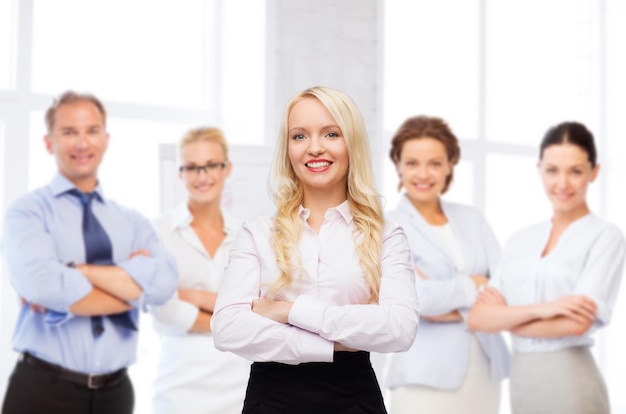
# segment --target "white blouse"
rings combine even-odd
[[[224,213],[223,214],[226,237],[215,253],[213,258],[208,254],[202,243],[191,226],[193,218],[186,204],[181,204],[175,209],[157,218],[153,222],[156,231],[170,253],[175,258],[178,270],[178,289],[195,289],[216,292],[228,260],[228,256],[241,223]],[[176,293],[165,305],[150,308],[155,321],[155,327],[161,335],[187,335],[197,318],[199,310],[196,306],[181,300]],[[212,335],[209,333],[194,333],[194,335]]]
[[[212,334],[208,332],[189,332],[200,311],[196,306],[179,299],[177,292],[168,302],[161,306],[150,308],[154,325],[161,338],[161,352],[153,389],[152,414],[180,413],[195,414],[221,413],[226,414],[241,413],[248,379],[250,362],[234,354],[219,351],[214,346]],[[154,220],[153,225],[164,244],[176,261],[178,272],[178,289],[196,289],[217,292],[240,223],[223,212],[225,238],[212,258],[190,225],[193,219],[186,204],[181,204],[175,209]]]
[[[318,234],[307,225],[309,210],[301,207],[299,214],[303,224],[302,236],[298,248],[306,275],[300,277],[294,274],[294,283],[282,292],[280,300],[295,301],[289,315],[289,324],[278,323],[252,312],[251,304],[254,299],[265,296],[280,274],[270,242],[273,220],[266,216],[244,224],[233,247],[223,283],[220,287],[212,325],[215,343],[218,349],[231,351],[253,361],[270,361],[294,364],[305,362],[329,362],[333,360],[334,341],[355,349],[378,352],[397,352],[407,350],[413,342],[418,326],[418,304],[409,248],[405,234],[396,224],[385,223],[380,257],[381,281],[378,304],[367,304],[370,294],[355,246],[353,232],[353,216],[346,201],[337,207],[328,210]]]
[[[556,339],[524,337],[513,335],[513,346],[516,351],[525,352],[545,352],[575,346],[589,346],[593,344],[592,334],[598,328],[609,323],[613,306],[617,295],[623,271],[626,244],[622,232],[615,226],[590,213],[570,224],[560,237],[556,245],[548,255],[542,257],[542,252],[547,244],[552,226],[550,222],[544,222],[525,229],[515,234],[507,243],[491,284],[501,292],[510,306],[531,304],[552,301],[570,294],[583,294],[595,301],[598,309],[597,319],[592,328],[582,336],[570,336]]]
[[[430,228],[439,236],[450,253],[456,267],[458,273],[465,273],[465,266],[463,254],[460,244],[453,232],[450,223],[447,223],[443,225],[430,225]]]

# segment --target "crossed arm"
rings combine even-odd
[[[442,314],[434,315],[426,315],[422,314],[420,317],[425,320],[437,323],[458,322],[463,320],[463,318],[457,309]],[[479,274],[474,274],[470,278],[474,285],[477,290],[482,286],[488,283],[488,279],[485,275]],[[429,280],[416,266],[414,269],[418,277],[422,280]]]
[[[583,295],[568,295],[553,301],[528,305],[508,306],[504,298],[497,289],[487,286],[479,292],[476,302],[469,314],[468,325],[471,331],[497,332],[507,330],[514,334],[522,336],[545,338],[555,338],[567,336],[579,336],[585,333],[592,325],[596,319],[597,307],[594,301]]]
[[[70,306],[69,309],[73,314],[81,316],[104,315],[120,313],[134,308],[128,302],[139,298],[142,293],[142,289],[128,273],[122,268],[118,266],[105,266],[97,265],[81,264],[75,266],[92,285],[92,290],[85,296]],[[139,255],[149,256],[149,252],[145,249],[141,249],[131,254],[130,259]]]
[[[178,289],[178,296],[180,300],[187,302],[197,307],[199,311],[196,319],[190,329],[191,332],[211,332],[211,321],[215,305],[217,294],[216,292],[207,291],[196,289]]]

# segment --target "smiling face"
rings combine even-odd
[[[51,131],[44,138],[48,152],[54,155],[60,172],[78,188],[83,191],[92,191],[97,183],[97,171],[108,145],[109,136],[105,128],[103,116],[92,102],[86,101],[79,101],[59,106],[55,112]]]
[[[181,161],[183,166],[209,166],[201,170],[195,169],[184,170],[180,174],[180,178],[184,181],[188,194],[189,202],[198,204],[219,203],[226,179],[231,171],[232,165],[229,161],[224,168],[215,165],[227,162],[222,146],[216,142],[200,140],[185,144],[180,150]]]
[[[348,152],[341,129],[335,120],[321,102],[315,98],[305,98],[294,105],[288,116],[288,155],[293,169],[303,186],[305,197],[312,191],[323,189],[330,196],[337,197],[339,202],[345,200],[347,190]]]
[[[556,213],[572,214],[583,213],[587,211],[586,194],[589,183],[593,182],[597,176],[599,170],[599,166],[592,167],[589,161],[589,155],[581,146],[566,143],[550,145],[543,150],[542,157],[538,164],[545,191]]]
[[[413,204],[428,204],[436,201],[446,185],[446,180],[451,171],[452,166],[449,161],[444,144],[435,138],[423,137],[425,138],[409,139],[403,144],[399,160],[396,167],[401,179],[402,186],[406,189],[407,195]]]

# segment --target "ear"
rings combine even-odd
[[[45,142],[46,149],[49,154],[53,154],[54,152],[52,139],[49,134],[48,134],[44,136],[44,144]]]
[[[600,166],[599,164],[596,164],[594,168],[592,169],[592,173],[591,177],[590,182],[594,182],[598,175],[599,174]]]
[[[110,135],[107,131],[105,134],[105,147],[104,149],[105,153],[108,148],[110,137]]]
[[[228,161],[226,166],[225,168],[224,175],[225,173],[225,178],[229,177],[232,171],[232,162]]]

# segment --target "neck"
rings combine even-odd
[[[553,214],[552,220],[553,226],[566,226],[590,213],[590,210],[585,202],[578,207],[574,209],[566,211],[559,211],[555,210]]]
[[[193,219],[193,224],[202,226],[213,227],[221,227],[223,223],[221,210],[219,202],[207,203],[197,203],[192,200],[188,200],[188,207]]]
[[[94,191],[97,185],[97,177],[91,177],[83,179],[77,179],[68,177],[61,172],[65,177],[75,185],[77,189],[84,193],[89,193]]]
[[[337,191],[330,191],[327,189],[316,189],[304,188],[303,206],[311,211],[311,215],[324,215],[329,208],[335,207],[344,202],[347,198],[347,191],[344,189]]]
[[[423,201],[412,200],[409,196],[409,200],[412,204],[424,218],[430,218],[434,217],[443,216],[444,214],[441,206],[439,197],[435,198],[431,200]]]

